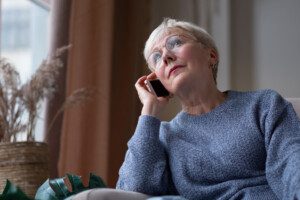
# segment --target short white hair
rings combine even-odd
[[[153,46],[161,36],[171,29],[176,28],[182,29],[184,31],[193,36],[203,45],[208,48],[211,48],[215,50],[218,56],[218,50],[216,45],[211,35],[204,29],[192,23],[184,21],[180,21],[173,19],[169,18],[165,18],[161,24],[155,29],[153,31],[150,35],[147,41],[146,41],[143,53],[146,63],[151,51],[151,50]],[[213,76],[216,83],[219,59],[216,64],[212,67]]]

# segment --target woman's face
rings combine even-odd
[[[194,84],[201,84],[205,85],[214,83],[211,66],[217,62],[217,56],[214,50],[205,47],[191,35],[181,29],[177,28],[169,31],[160,37],[151,49],[151,53],[147,60],[148,63],[155,72],[157,76],[169,91],[174,94],[180,89],[184,89]]]

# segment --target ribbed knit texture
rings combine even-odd
[[[244,92],[228,91],[228,97],[223,103],[208,113],[200,115],[190,115],[181,111],[171,122],[162,122],[156,118],[149,116],[140,116],[136,130],[129,142],[125,160],[120,170],[117,188],[144,193],[151,195],[179,195],[188,199],[207,200],[217,199],[222,200],[273,200],[280,199],[289,200],[300,199],[300,122],[291,104],[283,99],[279,94],[271,90],[261,90],[253,92]]]

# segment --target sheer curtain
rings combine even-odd
[[[134,83],[145,68],[142,53],[144,42],[149,32],[149,1],[130,0],[126,1],[118,1],[104,0],[100,1],[88,0],[83,1],[60,0],[53,3],[53,31],[52,50],[69,42],[72,46],[67,57],[66,67],[61,74],[61,90],[54,100],[49,103],[48,115],[50,119],[57,107],[54,105],[60,105],[65,95],[69,95],[74,90],[83,87],[94,87],[100,92],[93,100],[80,107],[75,107],[67,110],[61,120],[57,121],[48,138],[52,156],[52,176],[62,176],[66,173],[75,173],[82,176],[85,181],[91,171],[104,178],[108,185],[114,187],[118,174],[118,170],[123,160],[126,149],[126,143],[133,133],[140,110],[140,104],[134,88]],[[58,175],[55,169],[58,160]]]

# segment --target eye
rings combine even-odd
[[[179,47],[184,43],[180,37],[176,36],[173,36],[169,38],[166,42],[166,48],[169,50],[171,50],[177,47]]]
[[[161,53],[157,51],[158,52],[153,52],[150,57],[151,62],[155,65],[158,63],[161,58]]]

